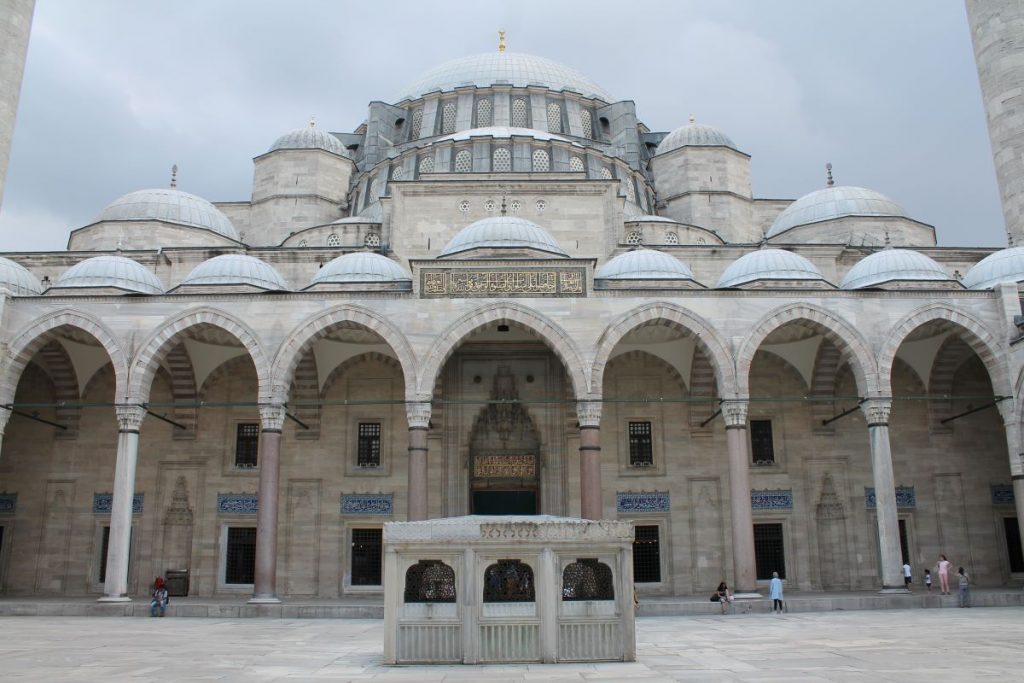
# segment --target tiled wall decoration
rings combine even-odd
[[[1015,497],[1012,485],[1003,484],[991,485],[991,499],[993,505],[1015,505]]]
[[[670,512],[670,492],[655,492],[617,492],[617,512],[625,513]]]
[[[896,486],[896,498],[897,508],[906,509],[912,509],[916,508],[916,495],[914,486]],[[865,487],[865,504],[867,509],[875,509],[877,505],[875,491],[874,487]]]
[[[17,505],[17,493],[12,493],[4,492],[0,494],[0,514],[5,514],[10,515],[15,514]]]
[[[389,516],[393,514],[393,494],[341,494],[340,514],[353,515],[374,515]]]
[[[223,514],[255,515],[258,511],[258,496],[255,494],[236,494],[232,493],[224,494],[219,493],[217,499],[217,513]]]
[[[791,489],[774,489],[776,490],[765,489],[761,490],[751,489],[751,506],[753,510],[791,510],[793,507],[793,498]]]
[[[112,510],[113,495],[110,493],[94,493],[93,508],[93,513],[102,514],[110,514]],[[133,498],[132,510],[132,514],[138,515],[143,513],[144,509],[144,494],[135,494]]]

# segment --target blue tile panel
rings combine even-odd
[[[341,498],[340,509],[341,514],[350,515],[372,515],[389,516],[393,514],[393,494],[342,494]]]
[[[625,513],[670,512],[670,492],[617,492],[617,512]]]
[[[94,493],[93,512],[100,514],[110,514],[112,510],[113,495],[110,493]],[[144,494],[135,494],[133,498],[132,510],[132,514],[142,514],[144,509]]]
[[[17,494],[4,492],[5,493],[0,493],[0,514],[15,514],[17,503]]]
[[[255,494],[218,494],[217,501],[217,510],[218,514],[255,515],[258,511],[258,496]]]
[[[753,510],[793,510],[793,498],[791,489],[761,490],[751,489],[751,506]]]
[[[914,486],[897,486],[895,490],[897,508],[908,509],[916,509],[916,495]],[[877,505],[875,491],[874,487],[865,487],[865,504],[867,509],[875,509]]]
[[[1012,485],[991,485],[991,499],[993,505],[1015,505],[1015,497]]]

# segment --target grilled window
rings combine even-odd
[[[511,154],[508,148],[501,147],[496,149],[493,154],[492,169],[493,172],[507,172],[511,171]]]
[[[532,158],[532,168],[533,172],[548,172],[550,169],[550,158],[548,152],[542,149],[537,149],[533,151]]]
[[[490,98],[479,99],[477,103],[477,127],[488,127],[492,125],[492,106]]]
[[[751,451],[754,465],[771,465],[775,463],[772,424],[771,420],[751,420],[750,425]]]
[[[252,584],[254,580],[256,535],[256,529],[249,527],[229,527],[227,531],[227,545],[225,559],[225,584]]]
[[[512,104],[512,115],[511,119],[513,127],[528,127],[528,112],[526,100],[523,98],[514,98]]]
[[[586,169],[583,161],[579,156],[574,156],[570,158],[569,167],[570,172],[582,172]]]
[[[472,154],[467,150],[461,150],[456,154],[454,162],[454,170],[458,173],[467,173],[472,171]]]
[[[433,173],[435,168],[434,157],[424,157],[420,159],[419,166],[419,173]]]
[[[441,134],[455,133],[456,123],[457,103],[454,101],[448,101],[443,106],[442,111]]]
[[[241,423],[236,426],[235,467],[240,468],[253,468],[257,466],[258,448],[260,428],[259,423]]]
[[[500,560],[487,568],[484,575],[483,602],[487,603],[500,602],[535,602],[534,576],[532,568],[519,560]]]
[[[564,601],[587,600],[614,600],[613,576],[610,568],[596,559],[578,559],[563,570],[562,597]]]
[[[381,423],[358,423],[357,467],[380,467],[381,437]]]
[[[382,529],[353,529],[351,547],[351,585],[356,586],[377,586],[382,584]]]
[[[423,114],[423,109],[417,109],[413,112],[410,130],[410,140],[415,140],[419,138],[421,133]]]
[[[780,579],[786,579],[785,561],[782,523],[770,523],[766,524],[753,524],[757,580],[768,580],[772,578],[773,572],[778,572]]]
[[[593,137],[593,124],[591,111],[585,110],[580,110],[579,115],[583,136],[589,138]]]
[[[633,555],[634,583],[657,583],[661,581],[660,549],[659,529],[657,525],[635,526],[635,539],[633,545]]]
[[[548,131],[554,133],[562,133],[562,125],[561,106],[555,102],[549,102],[547,105],[547,111]]]
[[[650,422],[628,422],[630,467],[647,467],[653,465],[653,454]]]
[[[454,570],[443,562],[436,560],[421,560],[406,571],[404,598],[404,603],[454,603],[456,599],[455,577]]]

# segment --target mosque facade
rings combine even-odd
[[[1020,298],[1024,250],[938,246],[934,230],[877,190],[824,182],[795,201],[754,197],[748,155],[726,133],[693,118],[668,133],[648,130],[632,101],[610,93],[575,68],[503,49],[442,64],[368,110],[365,122],[349,134],[311,124],[284,134],[255,158],[251,198],[213,203],[175,187],[131,191],[100,210],[94,222],[70,231],[67,251],[10,253],[0,260],[0,394],[0,590],[7,595],[93,595],[112,602],[145,593],[154,575],[168,575],[191,596],[249,596],[261,602],[380,593],[382,523],[477,514],[539,514],[633,521],[634,578],[639,596],[709,593],[723,579],[739,591],[755,591],[777,570],[793,588],[806,591],[898,589],[904,560],[923,570],[944,553],[983,586],[1018,585],[1024,577],[1019,520],[1022,512]]]

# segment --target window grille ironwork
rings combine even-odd
[[[548,152],[542,149],[537,149],[533,151],[532,160],[532,168],[533,172],[548,172],[550,169],[550,158]]]
[[[341,247],[341,240],[340,236],[335,233],[331,233],[327,238],[326,243],[328,247]]]
[[[391,176],[392,180],[399,181],[404,179],[404,170],[402,166],[398,166],[393,169]]]
[[[477,103],[477,127],[490,127],[492,124],[492,106],[490,98],[479,99]]]
[[[631,178],[624,178],[622,182],[627,200],[630,202],[635,203],[636,201],[636,195],[634,186]]]
[[[380,182],[379,178],[375,178],[371,181],[368,193],[368,202],[371,203],[375,201],[379,198],[380,194]]]
[[[641,245],[643,241],[642,234],[640,231],[630,231],[626,236],[625,240],[627,245]]]
[[[254,584],[256,536],[256,528],[248,527],[229,527],[227,531],[227,545],[225,557],[225,584]]]
[[[652,433],[650,421],[642,422],[629,422],[628,425],[630,465],[636,467],[648,467],[653,465]]]
[[[564,601],[593,600],[614,600],[614,585],[612,572],[609,566],[600,562],[595,558],[578,559],[563,570],[562,585],[562,597]]]
[[[512,104],[512,127],[529,127],[528,122],[528,112],[526,100],[523,98],[514,98]]]
[[[532,568],[519,560],[500,560],[486,568],[484,575],[483,602],[488,603],[517,602],[535,602],[535,595],[534,576]]]
[[[379,248],[381,244],[379,234],[371,232],[366,234],[364,241],[364,245],[369,248]]]
[[[570,158],[569,167],[570,172],[582,172],[586,169],[583,161],[579,156],[574,156]]]
[[[513,214],[517,214],[521,211],[522,205],[521,201],[515,199],[509,202],[508,207],[509,212]]]
[[[472,171],[472,156],[469,150],[461,150],[455,155],[454,168],[455,172],[460,173],[467,173]]]
[[[419,171],[421,174],[426,173],[433,173],[435,166],[434,158],[428,156],[420,159],[419,166]]]
[[[508,148],[501,147],[496,149],[493,154],[492,169],[495,172],[507,172],[511,171],[511,154]]]
[[[562,124],[561,107],[558,103],[552,102],[547,103],[547,110],[548,131],[554,133],[562,133]]]
[[[593,124],[592,115],[589,110],[580,110],[579,115],[583,136],[589,138],[593,138]]]
[[[665,243],[668,245],[678,245],[679,241],[677,233],[673,232],[668,232],[665,236]]]
[[[778,572],[781,579],[786,579],[783,527],[781,523],[753,524],[757,580],[771,580],[773,572]]]
[[[761,466],[775,464],[775,459],[773,443],[772,420],[750,420],[750,427],[751,449],[753,464]]]
[[[415,140],[419,138],[421,133],[423,114],[423,109],[416,109],[412,115],[410,130],[410,140]]]
[[[542,199],[538,199],[535,204],[535,208],[537,213],[542,213],[546,210],[547,206],[547,202]]]
[[[381,423],[364,423],[360,422],[358,426],[357,461],[357,467],[379,467],[381,463],[380,457],[381,451]]]
[[[634,583],[661,583],[660,544],[659,526],[655,525],[637,525],[635,531],[633,550]]]
[[[353,529],[352,534],[350,564],[351,574],[351,586],[377,586],[382,584],[382,529],[378,528],[370,529]]]
[[[601,178],[605,180],[609,180],[613,179],[613,175],[610,169],[606,167],[602,167],[600,172]]]
[[[442,115],[441,134],[450,134],[455,132],[456,126],[457,103],[454,100],[444,103],[442,110]]]
[[[454,603],[456,599],[455,574],[453,569],[439,560],[420,560],[406,571],[404,598],[404,603]]]
[[[236,468],[253,468],[257,466],[258,458],[258,450],[260,427],[259,423],[239,423],[236,428],[235,458],[234,463]]]
[[[497,209],[497,203],[493,200],[487,200],[484,205],[485,211],[489,213],[494,213]]]

